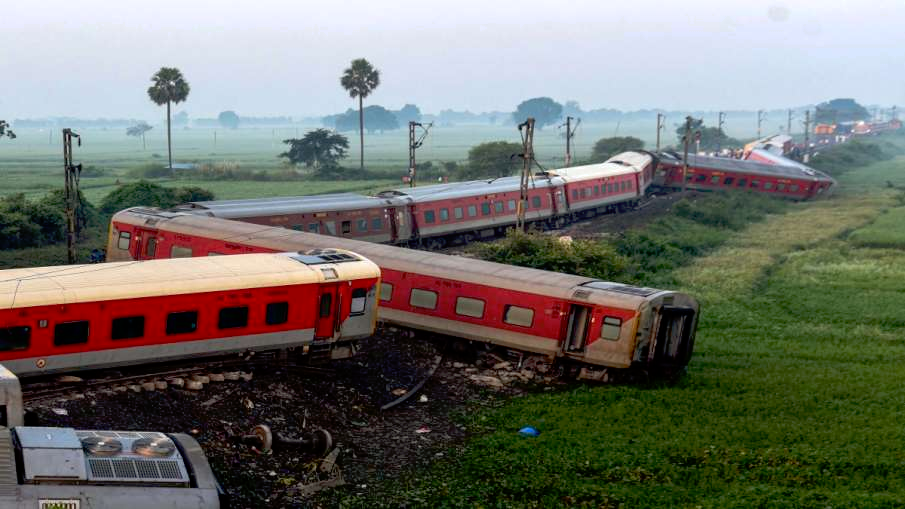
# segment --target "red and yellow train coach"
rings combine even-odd
[[[549,360],[561,359],[590,368],[640,368],[652,371],[671,371],[683,368],[691,358],[699,306],[693,298],[683,293],[604,282],[593,279],[397,247],[308,234],[285,229],[137,207],[117,213],[112,220],[108,258],[115,259],[165,258],[171,256],[201,256],[323,248],[333,243],[345,249],[353,249],[381,266],[380,319],[398,326],[507,347],[513,350],[538,354]],[[156,249],[150,252],[141,247],[154,237]]]
[[[352,341],[372,334],[376,318],[379,268],[358,255],[342,251],[320,251],[313,253],[283,253],[17,269],[0,271],[0,362],[20,376],[158,362],[200,356],[211,356],[239,352],[296,348],[335,357],[352,355]]]

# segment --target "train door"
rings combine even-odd
[[[584,352],[590,330],[590,320],[592,313],[591,307],[576,304],[572,304],[570,309],[566,334],[563,348],[565,353],[579,353]]]
[[[655,362],[662,364],[684,365],[690,357],[692,346],[691,334],[695,311],[690,308],[664,306],[660,312],[660,320],[656,338],[654,357]]]
[[[339,284],[322,284],[319,293],[317,308],[317,315],[315,329],[315,339],[321,339],[332,338],[339,327],[341,317],[339,316],[341,308],[340,305],[340,295],[338,289]]]
[[[136,260],[153,259],[156,253],[158,239],[154,230],[149,230],[136,228],[134,234],[135,238],[133,243],[132,258]]]

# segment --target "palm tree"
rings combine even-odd
[[[176,68],[162,67],[150,80],[154,83],[148,89],[148,94],[151,100],[156,104],[160,106],[166,103],[167,109],[167,127],[169,168],[172,169],[171,120],[171,103],[179,103],[185,101],[190,91],[190,87],[180,71]]]
[[[352,61],[350,67],[345,70],[340,80],[342,87],[349,93],[350,97],[359,99],[359,122],[360,144],[360,167],[364,170],[364,132],[363,99],[379,86],[380,82],[380,73],[365,58],[360,58]]]

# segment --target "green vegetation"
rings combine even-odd
[[[871,116],[867,109],[850,98],[838,98],[816,105],[815,123],[836,124],[842,122],[865,120],[869,119]]]
[[[640,150],[644,148],[644,141],[638,138],[631,136],[624,136],[622,137],[611,137],[599,139],[593,146],[590,162],[595,163],[603,162],[615,155],[622,152],[636,150]]]
[[[168,168],[173,168],[171,121],[171,105],[180,103],[186,100],[190,91],[190,86],[179,69],[175,68],[163,67],[151,77],[152,84],[147,90],[150,100],[159,106],[166,105],[167,125],[168,155]]]
[[[815,152],[809,164],[815,168],[825,172],[835,177],[839,176],[856,169],[860,171],[863,167],[876,162],[889,160],[898,155],[905,153],[905,141],[902,136],[877,136],[879,137],[853,139],[846,143],[835,145],[829,148]]]
[[[340,79],[340,84],[348,93],[351,98],[357,98],[359,103],[359,124],[360,146],[360,169],[365,170],[364,159],[364,132],[365,126],[363,100],[373,92],[380,84],[380,73],[378,69],[374,68],[370,62],[363,58],[359,58],[352,61],[350,67],[344,70],[343,74]]]
[[[135,206],[149,206],[165,208],[192,201],[208,201],[216,198],[212,192],[195,186],[174,188],[168,188],[146,181],[140,181],[135,183],[122,186],[106,196],[101,203],[101,211],[107,215],[111,215],[118,211]]]
[[[9,127],[8,122],[4,120],[0,120],[0,138],[7,137],[13,140],[16,136],[15,134]]]
[[[699,149],[705,151],[716,151],[720,149],[741,147],[743,144],[740,140],[727,136],[725,132],[719,127],[706,127],[701,119],[692,119],[691,126],[692,137],[689,141],[690,150],[694,151],[696,147],[696,140],[699,141]],[[686,126],[684,122],[676,129],[678,144],[680,148],[684,146],[684,139],[686,131]]]
[[[468,153],[468,164],[460,168],[456,178],[463,180],[486,178],[497,178],[512,175],[515,169],[521,165],[521,160],[516,157],[521,153],[523,148],[521,144],[502,141],[496,141],[482,143],[471,148]]]
[[[852,232],[849,238],[850,242],[861,247],[905,249],[905,207],[897,207],[887,211],[870,224]]]
[[[346,157],[349,144],[348,139],[344,135],[332,132],[326,129],[316,129],[307,133],[300,139],[287,139],[282,142],[290,146],[289,150],[280,154],[279,157],[288,159],[290,163],[296,165],[303,164],[307,167],[313,167],[316,172],[322,168],[337,168],[339,160]]]
[[[512,116],[512,120],[516,125],[526,121],[527,117],[534,117],[536,128],[541,129],[545,126],[554,124],[560,120],[563,108],[561,104],[548,97],[536,97],[521,102]]]

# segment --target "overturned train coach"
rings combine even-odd
[[[639,368],[649,372],[673,372],[686,366],[691,356],[698,317],[698,303],[684,293],[612,283],[587,278],[385,245],[315,235],[277,227],[271,227],[155,209],[134,208],[117,213],[112,220],[107,256],[112,260],[136,260],[177,256],[202,256],[324,248],[332,245],[360,253],[381,267],[379,318],[388,324],[498,346],[532,355],[539,361],[561,361],[570,366],[582,368],[582,375],[588,378],[606,376],[607,368]]]
[[[228,503],[200,446],[193,438],[185,434],[148,431],[78,430],[72,428],[23,426],[22,394],[18,379],[4,367],[0,365],[0,506],[4,509],[216,509]]]

